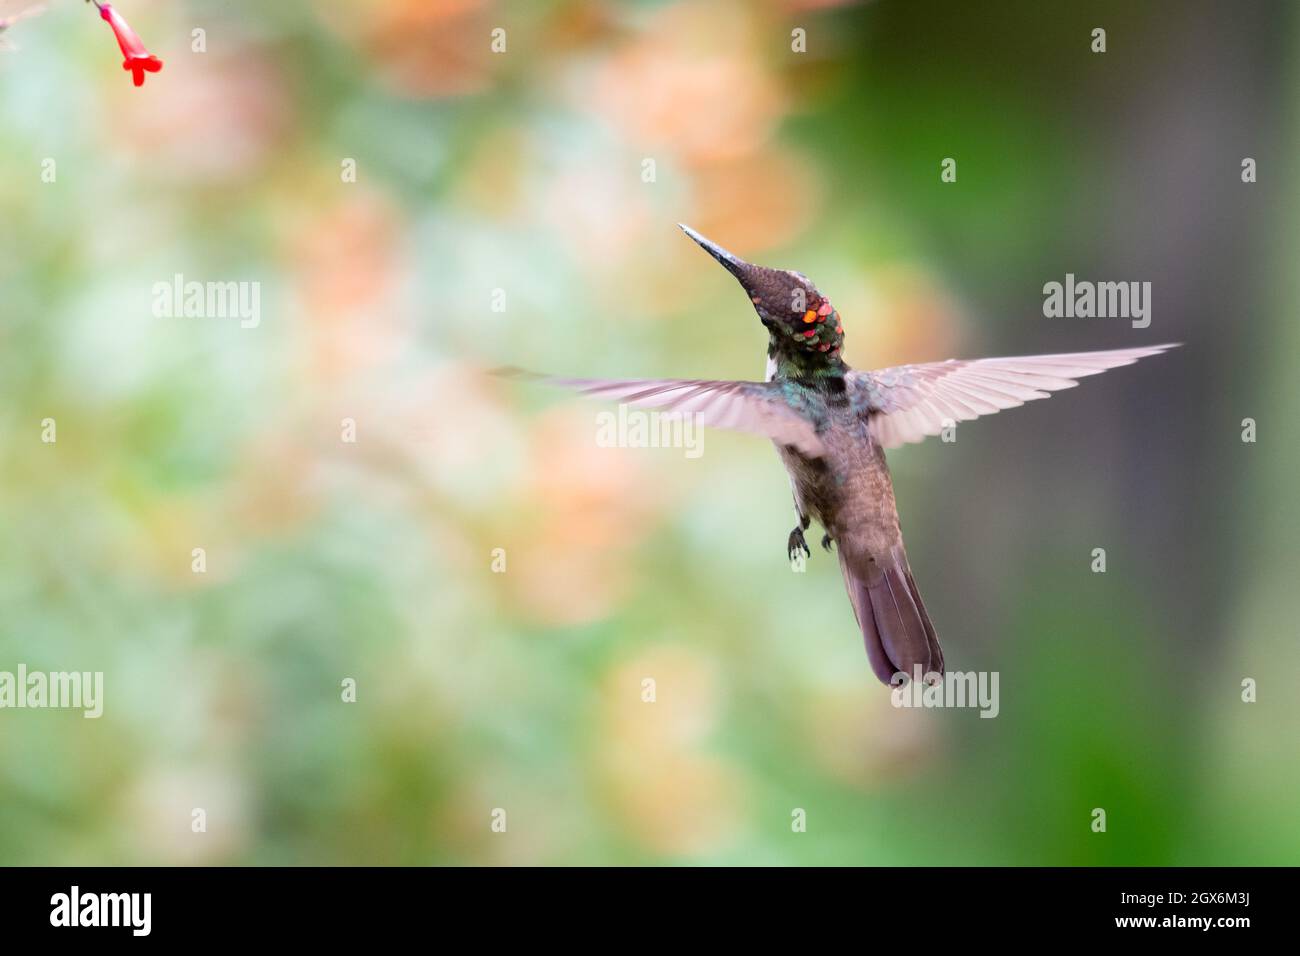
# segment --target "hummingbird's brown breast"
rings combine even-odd
[[[832,412],[832,419],[820,434],[826,453],[818,458],[808,458],[789,446],[778,448],[790,476],[796,500],[802,513],[814,518],[820,523],[842,551],[857,557],[873,557],[878,564],[887,562],[901,538],[892,482],[883,449],[874,439],[863,421],[848,409]]]

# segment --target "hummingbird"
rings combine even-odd
[[[823,528],[822,548],[835,551],[871,669],[881,682],[895,687],[919,675],[932,684],[944,674],[944,654],[909,565],[885,451],[938,434],[946,427],[1023,404],[1076,385],[1078,379],[1161,353],[1178,343],[1112,350],[923,363],[866,371],[851,368],[843,359],[844,330],[839,312],[804,273],[750,264],[684,224],[678,226],[739,282],[768,334],[766,373],[763,382],[671,379],[591,379],[532,376],[591,397],[696,416],[701,425],[754,433],[772,440],[788,473],[797,521],[786,542],[787,558],[812,557],[804,535],[813,519]]]

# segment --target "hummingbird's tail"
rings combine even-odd
[[[901,542],[893,549],[886,562],[874,561],[867,556],[852,554],[843,547],[839,548],[839,559],[848,592],[873,671],[882,682],[893,685],[895,675],[902,672],[912,679],[918,666],[923,677],[931,673],[943,674],[944,661],[934,628],[915,584]]]

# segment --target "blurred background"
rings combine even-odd
[[[1298,282],[1298,11],[1280,3],[796,2],[499,3],[453,0],[118,3],[165,69],[134,89],[107,26],[83,2],[54,0],[44,15],[14,25],[0,54],[0,669],[104,671],[105,712],[0,710],[0,864],[1284,864],[1300,859],[1296,598]],[[805,574],[792,573],[783,550],[794,519],[787,480],[768,442],[708,432],[703,453],[596,447],[597,405],[481,374],[502,363],[579,375],[761,378],[766,336],[734,281],[675,228],[679,220],[759,263],[805,271],[838,306],[854,366],[1181,341],[1185,347],[890,456],[911,562],[953,669],[1000,672],[1000,712],[896,710],[870,672],[834,558],[815,547]],[[1152,322],[1044,318],[1042,286],[1065,277],[1152,283]],[[262,321],[154,316],[152,288],[174,277],[260,283]],[[1258,161],[1258,183],[1241,182],[1242,158]],[[957,182],[939,181],[943,158],[957,159]],[[1243,418],[1257,419],[1259,441],[1242,443]],[[1107,29],[1106,53],[1090,52],[1094,27]]]

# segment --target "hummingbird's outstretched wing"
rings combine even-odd
[[[17,51],[18,47],[5,35],[14,24],[22,20],[37,16],[45,11],[46,3],[42,2],[33,3],[28,0],[0,0],[0,50],[9,51]]]
[[[784,399],[780,387],[772,383],[736,381],[659,379],[613,380],[548,377],[506,368],[499,373],[512,377],[525,377],[572,389],[584,395],[636,406],[659,408],[670,414],[695,414],[702,425],[753,433],[767,437],[780,444],[793,446],[808,457],[820,457],[825,451],[813,423],[796,413]]]
[[[883,447],[892,448],[940,433],[947,423],[968,420],[1049,396],[1049,392],[1074,387],[1079,378],[1135,362],[1141,358],[1158,354],[1180,343],[1117,350],[939,362],[895,367],[872,371],[852,371],[845,377],[852,397],[868,415],[872,434]]]

